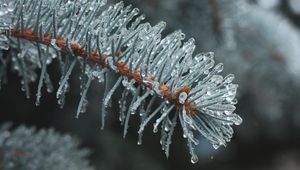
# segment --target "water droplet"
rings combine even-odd
[[[217,73],[219,73],[223,71],[223,65],[224,64],[220,63],[215,66],[215,71],[216,69]]]
[[[153,133],[157,133],[158,132],[158,128],[154,125],[156,125],[156,123],[154,124]]]
[[[235,115],[235,119],[234,124],[236,125],[240,125],[243,121],[241,117],[237,115]]]
[[[137,145],[142,145],[142,140],[140,138],[137,143]]]
[[[194,164],[198,162],[198,157],[195,155],[194,154],[191,158],[191,163],[192,163]]]
[[[225,110],[224,113],[227,115],[231,115],[232,113],[233,112],[229,110]]]
[[[51,39],[51,45],[56,46],[56,39]]]
[[[187,98],[187,93],[185,92],[181,92],[179,96],[179,102],[180,104],[184,104]]]
[[[224,83],[228,83],[227,84],[232,82],[234,79],[234,75],[232,74],[227,75],[224,79]]]
[[[212,145],[214,149],[217,149],[221,146],[218,144],[214,144]]]

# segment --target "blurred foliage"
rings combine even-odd
[[[0,127],[0,169],[7,170],[64,170],[93,170],[93,168],[89,166],[89,164],[86,158],[89,153],[89,151],[85,149],[78,149],[79,142],[75,139],[68,135],[61,135],[56,132],[52,129],[46,130],[43,129],[38,131],[34,128],[30,128],[23,126],[21,126],[13,130],[9,130],[10,126],[9,124],[5,124]]]

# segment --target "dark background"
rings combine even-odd
[[[300,170],[300,97],[299,72],[291,73],[290,61],[300,61],[300,48],[293,48],[288,45],[300,42],[288,38],[298,36],[300,26],[300,2],[284,0],[254,0],[248,1],[255,6],[250,9],[254,13],[262,10],[261,15],[257,15],[254,21],[247,20],[247,13],[243,18],[246,23],[247,27],[240,27],[235,24],[239,23],[237,15],[240,9],[238,5],[235,7],[237,1],[219,0],[176,0],[172,1],[150,0],[130,0],[124,4],[132,4],[141,9],[141,13],[146,13],[147,19],[153,25],[161,20],[167,21],[168,25],[165,33],[181,28],[188,38],[195,37],[198,47],[196,51],[216,51],[216,61],[225,63],[225,72],[236,74],[236,81],[240,87],[238,98],[237,111],[244,120],[242,125],[234,127],[235,131],[234,137],[227,147],[214,150],[210,144],[199,136],[201,142],[197,150],[199,157],[199,162],[191,165],[186,143],[182,137],[181,129],[177,127],[171,146],[170,158],[166,158],[159,143],[159,135],[152,133],[151,127],[146,128],[144,136],[143,145],[137,146],[138,117],[131,120],[129,133],[126,139],[121,138],[123,129],[118,121],[116,110],[112,109],[106,120],[107,125],[104,131],[100,130],[100,112],[103,89],[96,83],[92,84],[92,89],[88,95],[89,103],[87,112],[81,115],[79,119],[74,119],[79,99],[79,88],[78,73],[72,76],[71,83],[71,92],[67,94],[65,108],[59,109],[54,93],[49,94],[44,91],[40,107],[35,107],[35,91],[37,84],[31,84],[32,93],[30,99],[26,99],[25,94],[21,91],[18,75],[8,71],[8,83],[2,86],[0,93],[0,122],[13,122],[15,127],[21,124],[43,128],[53,127],[61,133],[69,133],[81,139],[83,147],[89,147],[92,152],[90,159],[93,165],[99,169],[170,169],[236,170]],[[230,31],[236,32],[235,40],[238,49],[227,49],[228,40],[225,35]],[[58,82],[59,78],[56,74],[56,65],[52,64],[48,69],[53,82]],[[286,36],[268,35],[272,30],[283,31]],[[286,24],[292,31],[276,28],[281,24]],[[258,24],[261,19],[266,25],[270,25],[270,31]],[[227,27],[226,22],[227,18],[234,20],[234,24]],[[253,36],[247,32],[248,28],[262,36]],[[268,15],[281,15],[280,19],[274,19]],[[265,50],[268,45],[272,46],[272,50]],[[241,53],[243,49],[252,53]],[[243,31],[237,32],[242,28],[247,28]],[[262,45],[256,44],[263,41]],[[116,95],[115,100],[120,96]],[[117,105],[116,101],[113,106]]]

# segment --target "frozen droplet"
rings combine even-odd
[[[111,98],[114,93],[121,82],[122,81],[122,77],[119,77],[119,79],[117,81],[107,94],[104,98],[103,100],[103,104],[106,109],[109,105],[111,101]]]
[[[216,65],[214,69],[218,72],[216,73],[218,73],[222,72],[224,67],[223,68],[223,63],[220,63]]]
[[[212,145],[214,149],[218,149],[220,146],[220,144],[214,144]]]
[[[210,95],[208,96],[212,95],[212,91],[210,90],[209,89],[206,93],[208,94],[206,95]]]
[[[128,78],[126,77],[124,77],[122,81],[123,86],[126,87],[128,86]]]
[[[232,74],[227,75],[224,79],[224,83],[228,84],[232,82],[234,79],[234,75]]]
[[[169,126],[165,126],[164,129],[164,131],[168,132],[169,130],[170,132],[170,127]]]
[[[226,101],[230,102],[234,100],[235,96],[235,94],[233,95],[227,95],[225,99]]]
[[[227,115],[231,115],[233,111],[229,110],[225,110],[224,113]]]
[[[234,116],[235,120],[234,123],[235,125],[239,125],[243,122],[242,118],[238,115],[235,114]]]
[[[191,163],[195,164],[196,163],[198,162],[198,158],[197,155],[192,155],[191,159]]]
[[[85,98],[84,98],[80,111],[80,113],[85,113],[87,108],[88,102],[89,101]]]
[[[40,105],[40,101],[41,95],[36,95],[36,100],[35,105],[38,106]]]
[[[137,145],[142,145],[142,139],[140,137],[137,143]]]
[[[158,132],[158,128],[157,128],[156,124],[154,124],[153,133],[157,133]]]
[[[51,45],[56,46],[56,39],[51,39]]]
[[[186,100],[188,95],[187,94],[186,92],[181,92],[179,96],[179,102],[180,104],[184,104]]]
[[[227,100],[227,97],[226,100],[230,102],[230,104],[234,105],[238,103],[237,99],[234,99],[234,98],[230,100]]]

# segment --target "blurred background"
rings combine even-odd
[[[35,106],[35,96],[33,91],[30,99],[26,99],[20,88],[19,79],[16,74],[8,72],[8,84],[2,86],[0,93],[0,123],[12,122],[15,127],[23,124],[39,128],[47,128],[54,127],[58,132],[70,134],[82,140],[82,146],[91,149],[90,162],[96,169],[107,170],[131,169],[156,170],[165,169],[170,170],[181,169],[228,170],[300,170],[300,40],[300,0],[294,0],[154,0],[124,0],[126,5],[132,4],[146,15],[146,21],[153,25],[162,20],[167,22],[167,28],[164,34],[180,29],[186,34],[186,39],[194,37],[197,45],[196,52],[203,52],[214,51],[216,62],[223,62],[225,66],[225,74],[232,73],[236,75],[235,83],[239,83],[237,111],[243,119],[243,124],[234,127],[235,133],[233,138],[226,148],[220,148],[216,150],[204,139],[199,136],[200,143],[197,149],[199,157],[199,163],[191,164],[186,143],[182,137],[181,129],[177,128],[171,144],[170,158],[166,158],[159,143],[159,134],[153,134],[151,127],[146,128],[142,146],[137,145],[138,118],[131,120],[128,136],[123,140],[122,136],[122,128],[115,113],[117,110],[113,109],[107,117],[105,130],[100,130],[100,114],[103,89],[97,84],[92,84],[93,91],[88,94],[89,104],[86,113],[81,115],[79,119],[74,119],[80,94],[78,76],[73,75],[71,82],[71,91],[67,94],[65,107],[60,109],[54,94],[44,93],[40,107]],[[59,82],[59,74],[56,78],[56,67],[54,63],[48,68],[53,82]],[[116,3],[118,0],[107,0],[111,3]],[[32,84],[32,89],[36,89],[37,84]],[[115,102],[113,106],[119,104]]]

